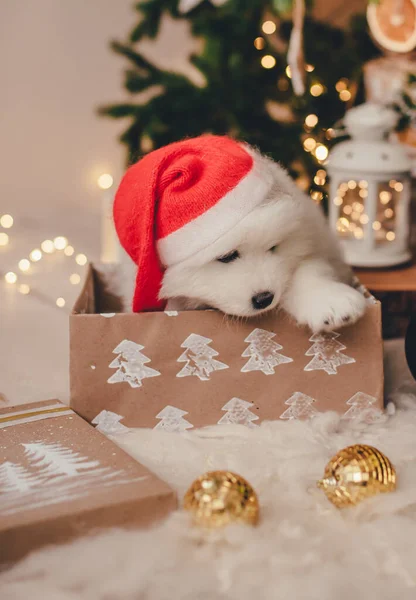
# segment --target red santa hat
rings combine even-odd
[[[180,263],[201,250],[209,246],[235,226],[257,206],[265,200],[272,183],[264,161],[247,146],[226,137],[208,135],[173,143],[150,153],[128,169],[122,180],[116,195],[114,205],[114,222],[121,244],[138,267],[132,311],[163,310],[165,303],[158,298],[164,271],[167,267]]]

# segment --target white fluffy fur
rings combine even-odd
[[[309,422],[270,422],[252,430],[239,426],[217,426],[204,430],[175,434],[143,429],[118,437],[118,443],[176,488],[181,496],[194,478],[205,471],[213,469],[230,469],[246,477],[257,490],[261,505],[261,522],[257,528],[234,526],[208,534],[192,526],[187,515],[179,511],[153,530],[132,532],[115,531],[36,553],[11,570],[0,575],[0,596],[2,600],[192,600],[196,599],[283,600],[415,600],[416,594],[416,396],[400,394],[397,413],[374,426],[346,423],[333,413],[324,414]],[[398,489],[395,493],[377,496],[352,509],[337,510],[314,485],[328,460],[340,448],[357,442],[373,444],[388,455],[398,470]],[[397,378],[397,358],[403,345],[402,341],[393,346],[391,353]]]
[[[271,192],[264,203],[256,208],[236,226],[213,244],[186,260],[166,269],[159,297],[169,300],[169,309],[193,309],[209,306],[231,315],[246,317],[257,315],[262,311],[253,308],[251,300],[254,295],[266,291],[274,294],[273,303],[263,311],[282,307],[293,316],[298,323],[308,325],[313,331],[330,330],[355,322],[364,312],[365,304],[363,296],[350,287],[351,273],[348,267],[344,264],[338,244],[327,226],[323,213],[308,196],[301,192],[279,165],[255,152],[256,161],[262,162],[265,170],[274,182]],[[228,265],[218,262],[218,258],[235,250],[239,251],[240,257]],[[276,245],[276,251],[269,250]]]

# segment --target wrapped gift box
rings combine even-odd
[[[32,550],[48,544],[65,542],[76,536],[103,528],[129,526],[147,526],[176,508],[176,498],[172,489],[60,402],[54,400],[6,408],[0,411],[0,563],[4,564],[19,559]]]
[[[90,422],[99,422],[102,410],[118,414],[119,423],[129,427],[148,427],[176,431],[215,424],[242,423],[254,427],[263,420],[280,419],[287,420],[311,417],[318,411],[335,410],[345,415],[347,419],[359,416],[370,421],[378,418],[383,407],[383,366],[380,304],[366,292],[368,303],[366,314],[357,324],[329,334],[313,334],[305,328],[300,328],[284,313],[271,312],[253,320],[240,320],[229,318],[216,311],[120,313],[121,302],[108,288],[102,273],[91,265],[84,286],[70,318],[70,353],[71,407]]]

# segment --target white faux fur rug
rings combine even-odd
[[[193,479],[207,470],[230,469],[246,477],[257,490],[261,504],[261,522],[257,528],[235,526],[207,533],[191,525],[188,515],[178,511],[153,530],[130,532],[112,531],[65,546],[40,551],[0,576],[0,600],[112,600],[165,599],[210,600],[234,598],[240,600],[351,600],[416,600],[416,395],[401,393],[396,396],[397,411],[376,425],[344,423],[334,412],[321,415],[309,422],[270,422],[252,430],[239,426],[219,426],[177,435],[147,429],[118,436],[118,444],[176,488],[181,497]],[[327,462],[341,448],[357,442],[374,445],[390,458],[398,471],[398,489],[395,493],[377,496],[352,509],[337,510],[315,486]]]

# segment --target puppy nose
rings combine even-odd
[[[274,294],[268,291],[264,292],[262,292],[257,294],[252,297],[252,304],[254,308],[258,310],[263,309],[267,307],[272,303],[274,298]]]

